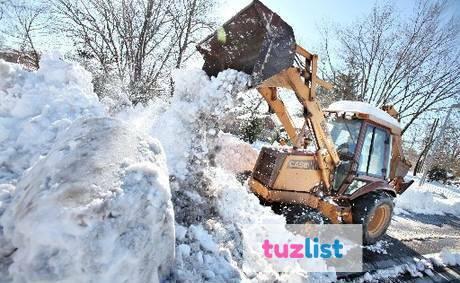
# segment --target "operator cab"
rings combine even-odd
[[[338,153],[341,160],[352,160],[355,154],[356,148],[358,142],[360,131],[362,125],[362,121],[357,119],[347,119],[340,117],[335,116],[328,121],[329,130],[333,142],[336,147]]]
[[[334,190],[350,194],[367,183],[389,179],[392,145],[392,134],[400,134],[399,122],[384,111],[365,103],[353,101],[341,101],[332,104],[325,112],[328,119],[328,129],[341,161],[335,173],[334,184]]]

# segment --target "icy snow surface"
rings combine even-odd
[[[443,264],[450,266],[460,266],[460,250],[455,251],[444,248],[441,252],[440,254],[440,258]]]
[[[104,115],[104,107],[99,104],[97,96],[92,90],[91,75],[78,65],[66,63],[51,55],[44,55],[40,61],[41,68],[35,72],[29,72],[21,69],[20,65],[7,63],[0,59],[0,183],[13,183],[20,175],[43,155],[47,153],[60,132],[64,130],[75,120],[82,117],[98,117]]]
[[[130,126],[112,118],[90,118],[105,116],[104,108],[92,91],[91,76],[78,65],[65,63],[55,56],[44,56],[38,72],[25,72],[17,65],[0,62],[0,172],[0,282],[157,282],[169,274],[174,254],[174,229],[173,214],[166,161],[159,143],[150,137],[133,131]]]
[[[139,282],[158,281],[158,273],[163,276],[169,272],[174,254],[174,229],[167,170],[160,145],[152,139],[140,136],[130,131],[128,126],[119,121],[108,118],[93,118],[75,122],[53,146],[47,156],[39,160],[19,181],[10,207],[6,210],[1,220],[5,236],[17,250],[12,254],[13,262],[9,269],[14,282],[58,281],[67,282],[121,282],[126,281]]]
[[[430,277],[430,278],[434,278],[434,267],[451,266],[460,266],[460,251],[452,250],[445,248],[444,247],[440,253],[425,255],[423,259],[415,258],[403,264],[392,267],[371,272],[366,272],[359,282],[397,282],[401,281],[396,278],[401,275],[407,273],[413,278],[422,278],[421,282],[427,281],[423,279]],[[391,279],[395,278],[395,281]]]

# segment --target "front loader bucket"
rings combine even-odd
[[[210,76],[215,76],[220,72],[226,69],[233,69],[244,72],[252,76],[253,81],[253,85],[257,85],[274,75],[287,68],[293,65],[295,54],[296,43],[292,27],[282,20],[278,15],[256,0],[254,1],[227,22],[219,29],[200,43],[197,47],[198,51],[203,55],[205,63],[202,69]]]

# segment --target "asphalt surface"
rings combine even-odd
[[[454,248],[460,250],[460,219],[452,215],[434,215],[412,214],[407,214],[403,215],[395,215],[392,220],[392,223],[387,232],[387,234],[395,239],[394,242],[396,247],[403,245],[414,250],[422,254],[428,254],[437,253],[441,251],[443,247]]]
[[[384,269],[407,263],[414,263],[414,260],[426,259],[431,254],[439,253],[445,247],[460,250],[460,218],[452,215],[428,215],[408,213],[393,216],[392,222],[385,236],[381,242],[383,248],[369,249],[363,249],[363,257],[364,271],[371,273]],[[452,268],[435,268],[433,277],[426,274],[421,278],[414,278],[408,274],[402,275],[399,277],[386,280],[383,282],[460,282],[460,270],[457,266]],[[363,274],[340,274],[338,278],[342,278],[348,281],[356,281]]]
[[[346,282],[358,282],[362,279],[365,272],[374,273],[380,270],[391,268],[391,267],[414,263],[419,260],[429,258],[429,255],[440,253],[444,247],[460,250],[460,218],[453,215],[429,215],[410,213],[393,215],[392,221],[387,233],[380,242],[380,247],[373,246],[363,250],[363,268],[364,272],[347,274],[343,273],[338,274],[338,278]],[[460,282],[460,267],[451,267],[447,268],[435,267],[433,271],[433,275],[423,273],[423,278],[414,278],[409,274],[405,274],[398,277],[382,280],[376,282],[415,282],[419,283],[444,282]],[[294,206],[286,207],[272,207],[274,211],[280,214],[284,214],[290,223],[326,223],[324,219],[321,215],[313,210],[303,207],[299,208]],[[308,213],[299,213],[303,211]],[[299,218],[299,215],[305,216]]]
[[[382,240],[376,245],[363,249],[363,268],[364,272],[358,273],[338,273],[336,276],[346,282],[360,282],[366,272],[372,274],[378,271],[406,264],[414,264],[417,260],[428,259],[434,254],[439,254],[444,247],[460,250],[460,218],[453,215],[429,215],[404,212],[404,214],[395,214],[392,219],[391,224]],[[375,282],[413,282],[422,283],[441,282],[460,282],[460,267],[449,267],[447,268],[435,267],[433,271],[434,275],[422,273],[423,278],[415,278],[409,274],[404,274],[396,278],[391,278],[383,280],[378,280]],[[312,209],[301,206],[292,206],[276,205],[271,207],[276,213],[283,214],[289,223],[328,223],[321,214]]]

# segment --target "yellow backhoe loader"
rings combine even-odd
[[[259,1],[253,1],[216,31],[200,43],[197,48],[204,58],[203,70],[211,77],[226,69],[233,69],[247,73],[252,76],[252,87],[257,89],[281,122],[289,137],[291,147],[264,147],[260,152],[249,182],[252,191],[265,203],[301,204],[318,210],[333,223],[357,223],[363,225],[363,241],[368,244],[376,242],[386,231],[390,223],[393,211],[393,198],[407,189],[411,182],[405,182],[404,177],[410,168],[410,163],[404,159],[401,144],[401,129],[397,120],[391,116],[398,115],[393,107],[388,106],[381,110],[361,102],[335,102],[326,110],[321,109],[316,96],[318,86],[330,89],[331,85],[317,77],[318,56],[307,51],[296,43],[292,27]],[[281,88],[292,90],[303,109],[304,123],[301,129],[296,128],[290,115],[277,92]]]

